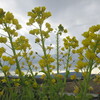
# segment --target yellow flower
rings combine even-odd
[[[63,78],[64,76],[60,74],[56,74],[58,75],[54,75],[59,78]]]
[[[51,63],[55,61],[56,60],[52,57],[51,56],[50,54],[47,54],[47,58],[44,57],[46,56],[42,56],[42,59],[38,60],[40,61],[38,62],[41,67],[46,67],[46,65],[50,65]]]
[[[33,29],[32,31],[31,29],[29,33],[33,35],[37,34],[38,36],[39,32],[39,29]]]
[[[100,51],[100,49],[98,49],[97,48],[96,53],[99,53]]]
[[[28,85],[30,83],[27,81],[25,81],[25,84]]]
[[[41,25],[41,23],[42,25],[44,20],[42,19],[36,19],[36,22]]]
[[[79,69],[77,68],[73,70],[76,72],[79,72]]]
[[[37,37],[35,40],[35,43],[39,43],[40,41],[39,37],[38,39]]]
[[[72,37],[72,38],[68,36],[67,37],[63,39],[64,43],[64,47],[67,49],[70,47],[74,48],[78,47],[78,42],[75,37]]]
[[[48,23],[45,24],[47,28],[50,28],[52,26]]]
[[[99,30],[100,30],[100,25],[95,25],[91,27],[90,26],[89,30],[92,34],[93,33]]]
[[[10,70],[10,67],[6,65],[2,67],[2,71],[7,72]]]
[[[82,47],[78,49],[77,48],[76,53],[83,53],[84,48]]]
[[[6,51],[4,47],[0,47],[0,56],[2,56],[2,54]]]
[[[60,49],[63,51],[66,49],[63,47]]]
[[[89,36],[91,39],[97,39],[97,34],[93,33],[90,33]]]
[[[81,35],[84,36],[86,38],[90,37],[89,36],[89,32],[85,32]]]
[[[78,60],[83,60],[84,58],[84,57],[81,53],[78,58],[80,59]]]
[[[72,65],[73,64],[68,64],[69,69]]]
[[[14,65],[16,62],[14,60],[10,59],[9,62],[10,65]]]
[[[44,6],[42,7],[41,8],[43,12],[46,10],[46,7]]]
[[[84,72],[82,74],[84,78],[87,74],[87,72]]]
[[[88,64],[87,62],[84,62],[80,60],[77,62],[76,68],[83,69],[81,68],[85,68]]]
[[[3,83],[7,82],[7,80],[5,78],[1,80]]]
[[[7,42],[7,38],[1,36],[0,39],[0,43],[6,43]]]
[[[79,93],[79,88],[80,87],[76,86],[74,87],[74,91],[72,91],[76,94]]]
[[[5,18],[6,22],[7,22],[11,21],[14,17],[12,13],[8,12],[7,12],[5,16]]]
[[[91,85],[88,89],[89,91],[93,91],[93,87]]]
[[[53,49],[53,47],[49,46],[47,46],[48,51],[49,50]]]
[[[21,80],[19,79],[15,79],[16,82],[19,82]]]
[[[39,87],[38,86],[38,85],[35,81],[33,84],[34,89],[35,88]]]
[[[16,72],[14,73],[19,75],[20,74],[18,69],[17,69],[14,71]],[[24,74],[25,73],[21,71],[21,75],[23,76]]]
[[[54,65],[50,65],[50,68],[55,69],[55,66]]]
[[[52,79],[51,82],[54,83],[57,81],[54,79]]]
[[[87,50],[85,54],[86,57],[90,60],[91,59],[95,59],[96,57],[95,53],[91,52],[93,51]]]
[[[30,48],[29,40],[25,38],[27,37],[24,36],[19,36],[21,37],[17,38],[15,42],[13,42],[13,44],[16,50],[24,50],[24,51],[28,48]]]
[[[72,61],[72,56],[69,57],[70,61]]]
[[[39,64],[42,68],[46,66],[46,64],[44,60],[45,59],[40,59],[38,63],[39,63]]]
[[[67,29],[64,29],[64,33],[67,33],[68,32]]]
[[[43,79],[47,76],[44,74],[39,78]]]
[[[31,60],[29,63],[28,61],[28,65],[31,66],[32,64]]]
[[[71,75],[70,77],[72,80],[76,79],[76,75],[74,74],[75,75]]]
[[[18,83],[14,83],[14,85],[17,87],[21,85]]]
[[[100,64],[100,58],[96,57],[97,58],[93,58],[95,59],[96,63]]]
[[[17,19],[13,19],[12,22],[14,25],[18,25],[19,24]]]
[[[2,56],[2,60],[5,61],[9,61],[10,57],[4,56]]]
[[[86,47],[88,47],[91,43],[91,39],[89,38],[85,38],[87,39],[82,40],[82,44]]]
[[[51,13],[49,12],[44,12],[46,13],[42,13],[42,18],[44,18],[42,19],[47,18],[51,16]]]
[[[33,53],[33,51],[31,51],[30,50],[29,55],[32,55]]]
[[[76,52],[76,50],[72,50],[72,53],[75,54]]]
[[[0,15],[5,12],[3,10],[1,7],[0,9]]]
[[[23,27],[19,24],[17,25],[16,26],[17,31],[18,30],[22,28]]]
[[[3,90],[1,91],[0,92],[0,96],[4,95],[3,94]]]

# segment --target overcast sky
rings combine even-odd
[[[20,32],[21,34],[26,36],[30,39],[30,43],[34,46],[32,42],[33,42],[33,38],[32,36],[28,34],[28,31],[29,27],[25,26],[25,24],[28,20],[29,17],[27,17],[27,12],[32,10],[34,7],[41,6],[46,6],[48,12],[49,11],[52,13],[52,17],[47,20],[54,26],[52,27],[56,27],[60,24],[61,24],[66,28],[67,28],[69,32],[67,33],[71,36],[76,36],[79,41],[81,41],[82,37],[81,34],[86,31],[87,31],[89,27],[93,25],[100,24],[100,0],[0,0],[0,8],[2,8],[6,11],[8,11],[12,12],[15,16],[17,18],[18,18],[23,27],[23,28]],[[51,39],[47,42],[48,44],[53,41],[54,44],[55,40],[55,39],[53,35],[52,35]],[[39,50],[39,48],[35,46],[34,48]]]

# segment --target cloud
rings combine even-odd
[[[100,5],[100,0],[8,0],[0,0],[0,7],[3,8],[4,8],[4,10],[13,12],[14,14],[19,20],[23,27],[23,28],[19,33],[23,35],[24,35],[30,39],[30,42],[34,48],[38,48],[36,49],[40,50],[39,47],[33,45],[33,40],[32,35],[28,35],[28,32],[30,28],[25,25],[28,20],[27,13],[29,11],[35,7],[40,6],[46,6],[48,12],[49,10],[52,14],[52,17],[47,20],[48,21],[51,23],[54,28],[58,26],[60,24],[64,25],[68,30],[69,31],[68,35],[72,36],[76,36],[79,41],[80,41],[84,38],[80,35],[85,31],[87,31],[90,26],[94,25],[99,24],[100,20]],[[50,33],[52,34],[51,38],[47,41],[47,45],[48,44],[52,42],[55,46],[55,35],[54,33]],[[62,36],[65,37],[65,36],[66,35]]]

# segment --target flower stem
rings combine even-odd
[[[39,25],[40,29],[40,33],[42,45],[42,51],[43,49],[44,56],[46,60],[46,64],[48,75],[47,73],[48,76],[46,77],[50,78],[50,73],[49,66],[47,60],[48,59],[47,56],[45,47],[44,40],[42,32],[42,25]]]
[[[16,56],[16,52],[12,41],[12,38],[9,31],[7,31],[9,40],[12,48],[13,55]],[[22,77],[22,75],[19,63],[17,56],[15,59],[17,67],[17,68],[19,71],[19,76],[21,80],[23,80]],[[6,29],[8,29],[6,22],[5,25]]]
[[[57,45],[57,59],[56,57],[57,63],[57,74],[59,74],[59,33],[57,31],[57,41],[56,39]]]

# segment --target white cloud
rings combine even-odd
[[[14,13],[15,17],[18,18],[20,23],[22,24],[23,28],[20,32],[23,36],[24,35],[30,39],[30,43],[34,46],[33,44],[33,40],[32,35],[28,35],[28,33],[29,27],[28,27],[25,25],[28,20],[27,13],[29,11],[33,8],[37,6],[45,6],[47,7],[47,11],[49,11],[51,12],[53,16],[46,21],[48,21],[53,25],[51,26],[56,27],[60,24],[64,25],[66,29],[67,27],[69,31],[68,35],[69,34],[71,36],[76,36],[80,42],[81,39],[82,41],[82,37],[81,35],[85,30],[86,32],[91,25],[99,24],[100,20],[100,10],[99,3],[100,5],[100,0],[0,0],[0,7],[4,9],[6,11],[12,11],[10,12]],[[53,34],[50,39],[50,40],[47,41],[47,44],[51,43],[50,42],[54,43],[55,41],[55,37]],[[33,48],[40,50],[37,46]]]

